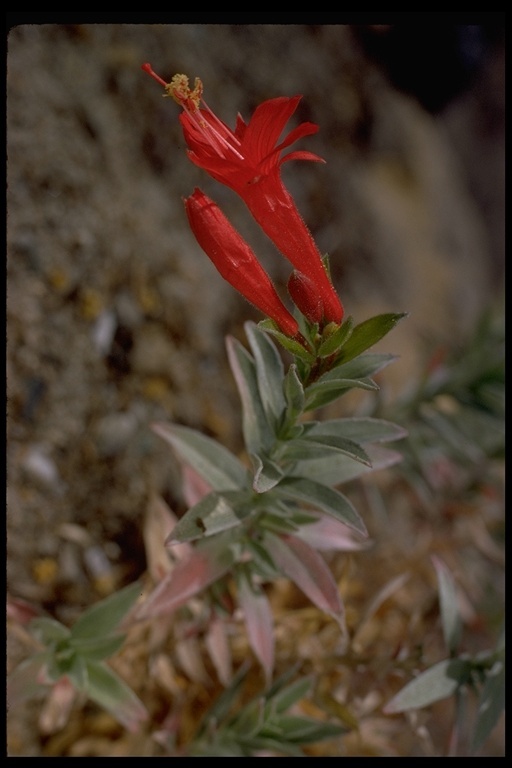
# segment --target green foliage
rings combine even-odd
[[[245,670],[243,667],[235,677],[230,687],[226,689],[204,718],[195,737],[187,750],[187,756],[257,756],[261,751],[277,756],[305,757],[302,747],[317,742],[338,737],[347,730],[338,723],[317,720],[290,712],[310,692],[312,685],[312,678],[302,678],[288,685],[289,675],[285,675],[274,683],[268,690],[253,698],[244,705],[239,705],[244,681]]]
[[[8,682],[9,697],[11,705],[19,703],[29,696],[47,691],[48,685],[56,684],[63,678],[67,678],[78,692],[83,693],[112,713],[118,720],[130,729],[146,717],[145,708],[126,683],[104,664],[104,660],[116,653],[124,643],[125,637],[119,630],[119,625],[133,606],[142,591],[140,583],[134,583],[88,608],[70,629],[54,619],[43,617],[33,619],[28,628],[45,650],[15,669]],[[39,680],[35,688],[33,682]]]

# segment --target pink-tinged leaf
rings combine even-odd
[[[228,687],[232,679],[232,657],[226,631],[226,622],[216,616],[211,621],[205,639],[205,644],[220,681],[224,687]]]
[[[234,561],[234,557],[229,549],[220,550],[216,551],[213,547],[203,547],[201,550],[197,549],[192,552],[190,557],[177,563],[175,567],[155,589],[135,613],[135,620],[143,620],[153,618],[157,616],[168,615],[215,581],[222,577],[229,569]]]
[[[189,556],[192,548],[186,543],[178,544],[169,552],[164,543],[177,523],[178,519],[160,496],[152,495],[147,506],[143,529],[143,534],[146,558],[148,570],[153,580],[158,584],[173,568],[173,560],[179,560]]]
[[[260,590],[256,591],[245,578],[240,578],[238,585],[238,599],[243,612],[250,644],[263,668],[267,684],[271,681],[274,662],[274,631],[272,614],[269,603],[264,593]]]
[[[371,542],[366,539],[363,542],[356,532],[341,522],[327,515],[320,515],[315,522],[301,526],[295,535],[317,550],[356,551],[366,549],[371,546]]]
[[[8,595],[7,600],[6,612],[7,620],[11,620],[20,625],[28,625],[33,619],[41,614],[41,610],[22,599]]]
[[[7,707],[12,708],[31,698],[42,695],[48,690],[47,685],[49,681],[45,676],[44,671],[46,667],[48,659],[48,655],[45,651],[20,663],[7,677]]]
[[[209,493],[213,490],[212,486],[204,480],[204,478],[191,466],[184,462],[180,462],[182,471],[182,489],[185,502],[190,508],[196,504]]]
[[[328,567],[322,557],[311,547],[305,542],[294,536],[287,536],[277,537],[270,533],[265,536],[265,545],[279,570],[294,582],[318,608],[330,615],[338,622],[345,635],[346,631],[344,608],[336,583]]]
[[[62,676],[54,685],[40,713],[39,720],[39,728],[42,734],[49,735],[55,733],[63,729],[68,722],[71,711],[78,694],[70,679],[66,676]]]

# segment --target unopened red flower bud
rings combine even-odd
[[[192,195],[185,200],[185,207],[191,228],[198,242],[224,279],[228,282],[252,304],[277,323],[282,332],[291,337],[297,337],[299,333],[298,323],[281,301],[270,278],[261,265],[252,249],[234,228],[217,205],[200,190],[196,189]]]

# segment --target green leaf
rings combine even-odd
[[[312,410],[326,405],[339,397],[344,393],[354,388],[377,391],[379,390],[378,385],[372,380],[368,378],[359,380],[340,377],[339,379],[331,379],[324,381],[319,381],[309,386],[306,390],[306,401],[305,410]]]
[[[275,346],[269,339],[267,334],[250,322],[244,324],[245,331],[249,341],[256,365],[256,373],[261,400],[269,421],[277,426],[280,422],[286,406],[283,391],[284,366]]]
[[[108,711],[122,724],[129,730],[133,732],[137,730],[141,722],[147,719],[148,715],[145,707],[129,686],[116,674],[111,669],[100,662],[88,662],[87,667],[88,678],[87,687],[87,695],[101,707]]]
[[[395,451],[379,446],[368,445],[366,451],[371,461],[371,468],[347,456],[339,453],[320,459],[313,459],[306,461],[298,461],[293,469],[294,475],[311,479],[328,486],[337,486],[357,478],[362,475],[392,466],[402,460],[402,455]]]
[[[322,375],[318,381],[321,382],[342,378],[353,379],[364,379],[382,370],[397,359],[397,356],[389,353],[367,353],[347,362],[344,361]]]
[[[255,468],[255,472],[253,482],[253,490],[260,494],[269,491],[278,484],[284,475],[283,471],[275,462],[264,456],[252,455],[251,458]]]
[[[276,338],[283,348],[289,352],[295,357],[297,357],[310,365],[315,361],[315,355],[309,352],[298,342],[287,336],[278,330],[276,324],[271,320],[267,319],[259,322],[258,327]]]
[[[450,655],[454,654],[458,646],[460,639],[462,627],[459,611],[455,583],[449,570],[445,564],[436,556],[432,554],[432,560],[436,570],[439,588],[440,608],[444,640]]]
[[[447,659],[438,663],[421,674],[406,685],[386,706],[384,712],[391,714],[424,707],[454,694],[459,687],[467,682],[471,669],[471,662],[460,659]]]
[[[353,327],[353,321],[352,317],[348,317],[341,325],[323,341],[317,351],[318,357],[328,357],[337,351],[348,340],[352,333]]]
[[[283,387],[284,395],[286,402],[286,407],[285,426],[293,425],[298,417],[302,412],[305,404],[305,398],[304,389],[297,372],[297,365],[291,364],[284,378]]]
[[[190,428],[173,424],[158,423],[153,426],[153,430],[173,447],[186,463],[191,465],[213,489],[219,491],[237,489],[247,484],[247,470],[241,462],[229,451],[216,441]]]
[[[401,319],[408,315],[405,313],[389,313],[376,316],[365,321],[358,325],[354,328],[350,337],[344,346],[342,352],[342,361],[346,362],[358,356],[367,349],[371,347],[375,344],[394,328]]]
[[[305,717],[290,715],[286,715],[278,719],[279,725],[282,732],[282,737],[285,741],[300,744],[306,744],[337,737],[347,732],[347,728],[337,724],[326,722],[321,722]]]
[[[92,661],[99,661],[107,658],[115,654],[122,646],[125,639],[124,634],[104,637],[81,639],[83,638],[72,639],[69,644],[79,656]]]
[[[247,493],[243,492],[227,492],[222,495],[213,491],[188,510],[175,526],[166,543],[181,542],[187,542],[213,535],[240,525],[243,520],[249,515],[252,509]]]
[[[408,433],[404,428],[386,420],[369,417],[351,417],[318,422],[311,422],[307,424],[309,436],[323,435],[336,435],[361,444],[388,442],[395,441],[406,437]]]
[[[40,682],[42,672],[45,668],[49,659],[49,653],[47,651],[37,654],[22,662],[7,676],[7,681],[6,702],[9,709],[15,707],[31,698],[38,697],[48,692],[48,685]]]
[[[505,708],[505,666],[503,662],[498,660],[486,674],[486,680],[480,695],[476,720],[472,738],[472,751],[475,752],[482,747],[496,725],[501,715]]]
[[[95,639],[104,637],[115,631],[118,625],[135,603],[137,599],[143,592],[140,582],[135,582],[95,604],[84,612],[73,626],[71,630],[71,636],[72,640]]]
[[[285,477],[273,492],[282,498],[303,502],[323,511],[362,534],[367,536],[367,530],[360,516],[347,498],[338,491],[313,480],[300,477]]]
[[[297,438],[284,445],[281,456],[284,459],[306,460],[327,457],[333,454],[342,454],[347,456],[368,466],[371,466],[371,462],[365,450],[359,445],[353,441],[336,435],[323,434],[312,435],[309,431],[305,437]]]
[[[52,643],[57,643],[68,638],[70,634],[70,630],[61,623],[49,617],[36,617],[29,623],[30,630],[39,641],[44,645],[48,645]]]
[[[243,416],[242,423],[245,444],[248,452],[254,454],[267,453],[274,441],[274,433],[267,419],[260,394],[255,362],[253,358],[241,344],[232,337],[228,337],[227,342],[228,357],[241,399]]]
[[[276,693],[272,698],[269,703],[273,712],[280,714],[288,709],[307,695],[312,688],[313,680],[313,676],[308,676],[299,679]]]

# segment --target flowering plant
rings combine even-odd
[[[200,663],[193,652],[195,638],[201,636],[224,692],[203,716],[189,742],[178,741],[180,717],[176,707],[150,736],[168,753],[205,756],[304,755],[306,745],[360,728],[356,718],[332,695],[325,695],[326,711],[337,719],[312,717],[300,706],[313,689],[313,674],[293,679],[296,667],[274,677],[278,665],[272,598],[273,589],[284,576],[334,623],[337,656],[357,666],[339,583],[323,554],[365,549],[368,533],[364,520],[341,486],[370,472],[399,464],[404,453],[403,474],[417,490],[428,466],[432,478],[432,445],[448,445],[442,460],[472,455],[480,432],[492,423],[490,452],[500,449],[501,437],[493,412],[501,385],[501,343],[482,333],[480,351],[469,368],[467,355],[455,372],[425,376],[422,390],[398,406],[396,421],[385,414],[323,419],[321,409],[355,389],[376,393],[378,386],[373,377],[394,360],[394,355],[370,351],[406,314],[389,312],[357,323],[346,314],[330,275],[328,260],[322,256],[281,177],[281,165],[287,160],[325,161],[308,150],[284,151],[319,128],[304,122],[279,139],[302,97],[277,97],[260,104],[247,124],[239,114],[233,131],[205,104],[199,79],[191,90],[187,76],[176,74],[168,84],[145,63],[143,67],[183,109],[180,118],[191,161],[240,196],[258,224],[291,265],[287,297],[282,297],[255,254],[214,201],[197,188],[184,202],[186,215],[198,243],[224,279],[264,315],[264,320],[244,323],[248,348],[234,337],[227,338],[227,354],[241,402],[245,455],[237,456],[215,440],[182,424],[157,423],[153,431],[171,447],[181,470],[182,495],[188,509],[178,520],[161,499],[152,500],[151,512],[166,529],[148,561],[148,590],[134,583],[90,608],[69,628],[12,600],[8,610],[20,626],[28,625],[37,652],[14,671],[9,680],[10,706],[50,690],[41,719],[64,723],[78,695],[89,698],[114,715],[128,730],[135,731],[151,718],[145,704],[106,661],[123,646],[127,632],[149,626],[152,640],[173,632],[168,620],[184,616],[185,640],[173,637],[179,647],[187,646],[189,668]],[[455,694],[458,710],[454,734],[460,731],[463,693],[471,685],[480,695],[472,748],[482,746],[503,709],[504,639],[500,637],[494,650],[478,655],[459,654],[461,620],[454,579],[440,558],[432,558],[438,580],[443,637],[450,656],[421,673],[390,700],[383,713],[401,713]],[[243,701],[242,690],[251,662],[233,668],[229,623],[242,615],[248,642],[265,678],[263,691]],[[463,388],[464,412],[452,407],[448,418],[438,407],[440,396],[458,398]],[[368,609],[369,616],[404,578],[400,577],[383,587]],[[400,453],[384,445],[407,437],[406,423],[414,436]],[[427,414],[422,406],[431,398]]]

